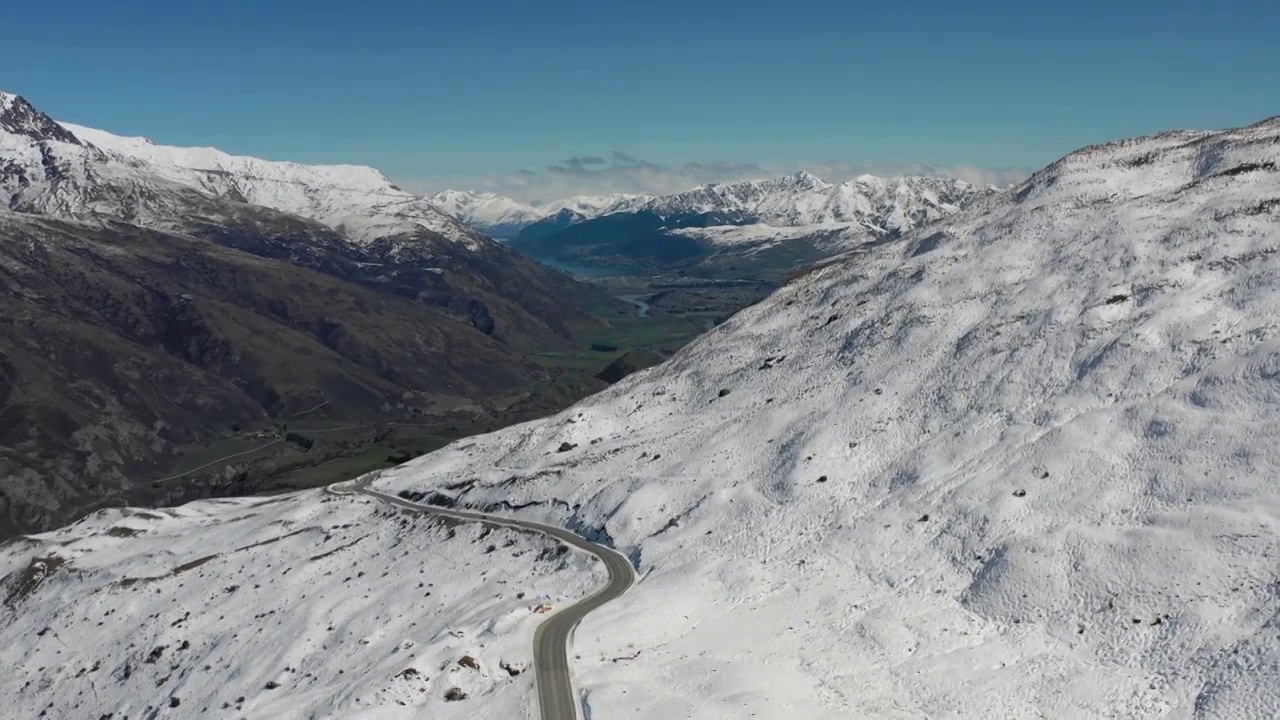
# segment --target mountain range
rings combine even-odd
[[[1280,713],[1280,442],[1280,118],[1233,130],[1170,132],[1080,149],[1017,185],[912,231],[877,233],[723,323],[667,360],[550,417],[469,438],[380,474],[373,486],[388,493],[563,525],[627,554],[641,578],[628,593],[588,616],[572,636],[573,681],[590,718],[874,718],[1271,718]],[[583,596],[600,571],[504,529],[423,521],[372,500],[309,491],[271,498],[197,503],[165,511],[104,510],[69,528],[12,542],[0,549],[0,658],[13,670],[0,685],[0,701],[18,717],[219,712],[240,717],[521,717],[532,703],[531,651],[538,604]]]
[[[594,196],[576,196],[552,202],[531,204],[493,193],[458,190],[444,190],[431,195],[427,198],[431,203],[457,218],[473,229],[496,239],[508,240],[526,228],[559,215],[583,219],[604,214],[616,207],[622,207],[649,197],[641,195],[617,194]]]
[[[348,166],[318,167],[240,157],[207,148],[173,148],[54,120],[17,95],[0,94],[0,270],[6,299],[0,310],[0,474],[7,478],[0,504],[0,531],[39,529],[101,504],[185,499],[215,491],[191,479],[158,487],[148,481],[170,475],[190,449],[225,440],[234,428],[263,428],[312,407],[311,421],[405,421],[430,425],[459,415],[484,419],[555,376],[530,353],[574,347],[576,331],[599,324],[591,313],[616,301],[479,234],[419,196],[401,190],[374,169]]]
[[[692,274],[711,273],[719,266],[731,271],[766,266],[789,269],[827,257],[872,238],[893,237],[956,212],[981,198],[1000,192],[1001,188],[980,188],[956,179],[931,177],[882,178],[866,175],[835,185],[805,171],[779,178],[705,185],[667,196],[618,196],[570,199],[535,207],[495,195],[447,191],[432,198],[478,230],[507,238],[510,245],[530,255],[560,263],[622,267],[644,270],[680,269]]]

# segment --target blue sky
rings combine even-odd
[[[155,0],[61,0],[54,16],[37,2],[5,9],[0,88],[19,93],[58,118],[171,144],[201,144],[274,159],[371,164],[408,184],[513,186],[525,195],[714,179],[804,166],[837,174],[862,170],[1037,168],[1084,144],[1169,128],[1238,126],[1280,112],[1280,57],[1275,44],[1280,5],[1272,0],[1083,0],[1059,4],[998,0],[917,0],[907,3],[824,0],[651,0],[643,3],[570,0],[436,0],[159,2]],[[570,157],[604,157],[605,165],[565,163]]]

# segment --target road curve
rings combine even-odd
[[[636,581],[636,574],[628,558],[615,550],[592,542],[564,528],[528,521],[469,511],[446,509],[413,502],[369,488],[379,473],[373,473],[364,477],[331,486],[326,491],[338,495],[360,493],[399,507],[438,516],[544,534],[564,544],[592,554],[604,564],[608,573],[608,581],[588,597],[555,612],[537,627],[534,638],[534,667],[540,720],[580,720],[577,696],[574,691],[568,661],[568,648],[577,625],[590,612],[625,593]]]

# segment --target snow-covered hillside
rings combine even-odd
[[[15,541],[1,552],[0,661],[8,670],[0,684],[6,718],[354,718],[522,718],[532,691],[532,635],[543,616],[533,611],[542,603],[558,605],[586,594],[605,577],[592,558],[564,552],[538,536],[465,524],[449,525],[397,510],[364,496],[334,497],[316,491],[278,498],[197,502],[171,511],[106,510],[61,531]],[[455,688],[468,697],[452,701],[445,698]]]
[[[460,443],[383,476],[384,489],[441,490],[474,479],[454,495],[476,507],[520,507],[531,517],[596,526],[637,559],[644,578],[630,594],[587,620],[575,636],[579,680],[594,717],[796,718],[821,717],[1271,718],[1280,715],[1280,348],[1280,118],[1234,132],[1168,134],[1082,150],[1035,175],[1020,187],[900,241],[874,243],[805,276],[711,332],[663,365],[637,374],[557,416]],[[600,662],[632,644],[640,654],[627,663]]]
[[[1280,255],[1280,123],[1280,118],[1235,131],[1171,133],[1080,150],[1019,185],[919,231],[870,242],[790,283],[761,304],[741,312],[658,367],[638,373],[559,415],[460,442],[382,475],[379,488],[444,493],[471,507],[593,529],[636,560],[642,578],[627,595],[589,616],[574,636],[574,681],[592,718],[1183,718],[1257,719],[1280,717]],[[540,598],[585,588],[588,568],[572,564],[554,578],[527,579],[531,566],[494,561],[480,592],[470,544],[439,546],[440,530],[312,493],[271,500],[202,504],[143,518],[149,534],[132,537],[134,520],[108,514],[0,551],[6,609],[0,627],[12,672],[0,684],[6,706],[74,716],[95,695],[139,709],[182,700],[167,716],[199,716],[196,707],[246,698],[240,715],[264,718],[277,711],[352,718],[370,704],[408,700],[394,679],[416,651],[432,684],[462,676],[454,657],[486,643],[506,655],[528,645],[527,605],[510,600],[517,586]],[[465,703],[439,703],[443,682],[418,695],[456,717],[516,718],[533,696],[495,673]],[[452,588],[444,605],[415,605],[412,558]],[[230,551],[309,526],[319,529],[236,553]],[[366,533],[371,539],[326,558],[308,560]],[[463,638],[448,639],[444,626],[466,628]],[[215,552],[215,561],[173,572]],[[406,636],[417,646],[392,652]]]

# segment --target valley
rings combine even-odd
[[[0,470],[0,720],[1280,720],[1280,54],[1274,53],[1280,3],[703,3],[179,3],[75,1],[6,6],[0,50]]]
[[[676,277],[595,276],[578,278],[625,303],[601,307],[594,313],[598,321],[563,348],[531,352],[528,358],[546,374],[544,379],[481,403],[455,400],[452,404],[437,402],[431,408],[385,413],[377,419],[359,422],[326,414],[327,402],[290,416],[233,428],[191,444],[176,446],[170,466],[156,469],[157,476],[128,501],[138,505],[172,505],[192,498],[271,493],[322,486],[378,469],[387,468],[438,449],[458,439],[492,431],[549,415],[623,378],[626,374],[656,365],[705,332],[768,295],[776,285],[764,279],[714,281]]]
[[[810,175],[702,188],[678,195],[573,197],[535,209],[498,196],[452,192],[431,196],[472,223],[474,228],[367,167],[302,165],[234,155],[211,148],[178,148],[53,119],[20,96],[0,94],[0,259],[11,301],[1,308],[0,471],[9,478],[0,499],[0,535],[41,530],[105,506],[174,504],[200,498],[312,487],[414,458],[460,438],[543,417],[675,354],[686,344],[767,295],[803,266],[862,241],[867,232],[890,234],[956,209],[958,200],[984,194],[960,182],[923,178],[830,185]],[[684,263],[652,263],[633,252],[636,222],[660,234],[690,229],[708,237],[682,239],[704,249]],[[584,252],[562,233],[597,232],[600,220],[609,232],[607,253]],[[520,236],[544,232],[553,252],[521,247]],[[510,239],[497,243],[481,231],[501,231]],[[737,225],[715,226],[714,219],[732,217]]]
[[[0,93],[0,276],[6,296],[0,318],[0,536],[47,529],[104,506],[175,504],[203,497],[314,486],[338,476],[413,457],[458,437],[545,415],[607,385],[595,377],[615,358],[584,355],[596,336],[618,334],[613,318],[634,306],[492,241],[370,168],[273,162],[204,148],[171,147],[54,120],[20,96]],[[575,360],[568,366],[551,361],[558,353]]]
[[[181,473],[182,486],[172,486],[164,477],[131,502],[165,505],[196,497],[271,493],[322,486],[364,473],[393,466],[461,439],[550,415],[634,372],[656,365],[737,312],[764,299],[798,270],[788,263],[766,268],[728,264],[707,278],[672,272],[639,275],[625,274],[631,267],[565,265],[549,258],[535,258],[539,262],[620,301],[599,306],[591,310],[592,322],[583,326],[566,346],[532,351],[527,357],[545,372],[545,378],[482,403],[460,401],[398,416],[395,412],[374,421],[353,424],[345,418],[325,419],[324,407],[314,408],[306,415],[275,419],[265,425],[241,431],[230,430],[177,450],[175,462],[163,470],[166,479]],[[304,448],[283,439],[287,433],[298,433],[313,443]],[[762,269],[760,276],[740,277],[743,269]]]
[[[533,717],[542,626],[559,632],[581,716],[856,720],[867,717],[1272,718],[1280,708],[1277,555],[1280,551],[1280,412],[1279,203],[1280,117],[1232,130],[1167,132],[1080,149],[1009,190],[897,237],[875,237],[786,279],[764,299],[721,319],[720,313],[769,289],[763,278],[714,281],[673,275],[596,279],[593,329],[536,361],[545,370],[578,366],[578,377],[626,348],[669,349],[707,323],[714,326],[651,369],[626,374],[559,412],[462,439],[330,492],[314,490],[196,502],[161,510],[106,508],[60,530],[14,538],[0,548],[0,653],[16,670],[0,699],[25,717],[226,710],[240,717]],[[280,452],[281,482],[311,472],[299,458],[365,442],[329,469],[350,473],[385,452],[424,449],[447,438],[385,410],[356,429],[316,402],[296,403],[279,422],[253,422],[183,460],[196,468],[220,453]],[[629,589],[569,627],[543,618],[611,586],[599,562],[541,537],[423,515],[426,507],[566,530],[626,562]],[[469,433],[473,406],[461,402],[437,410]],[[515,392],[503,411],[531,410],[539,401]],[[639,295],[650,315],[618,301]]]

